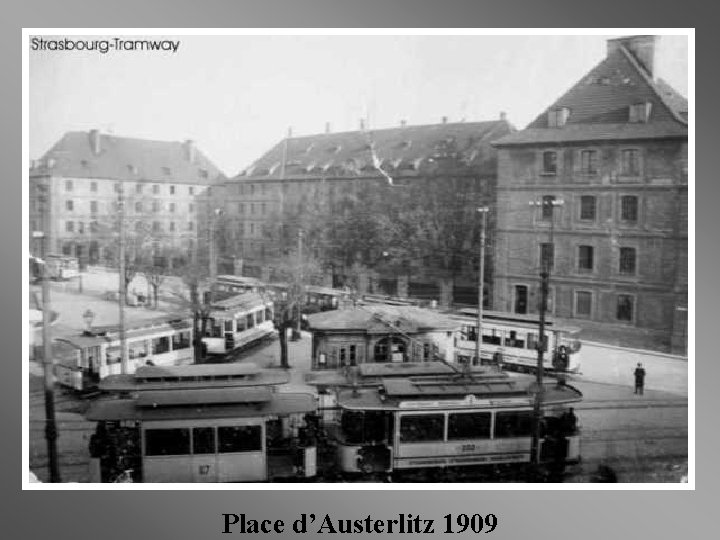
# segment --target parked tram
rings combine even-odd
[[[45,257],[46,270],[50,279],[61,281],[66,281],[72,279],[78,278],[80,274],[78,257],[63,255],[50,254]]]
[[[103,399],[95,402],[87,415],[87,419],[98,423],[90,442],[91,482],[233,482],[294,481],[314,477],[317,472],[316,441],[312,419],[316,400],[309,394],[276,393],[269,385],[240,388],[183,388],[141,392],[131,399]]]
[[[209,355],[224,355],[245,348],[274,336],[276,332],[274,326],[274,306],[272,301],[257,293],[248,292],[215,302],[211,305],[206,332],[201,339]]]
[[[214,286],[214,290],[224,292],[237,294],[250,292],[255,293],[262,293],[266,291],[267,285],[259,279],[245,276],[229,275],[218,275]]]
[[[345,475],[392,475],[401,478],[422,472],[424,479],[438,472],[451,477],[490,468],[523,466],[530,463],[534,395],[530,390],[530,382],[511,379],[428,381],[401,379],[384,381],[379,387],[370,389],[345,389],[338,396],[338,405],[341,411],[339,428],[336,435],[338,468]],[[543,428],[539,446],[540,461],[570,463],[580,459],[579,434],[570,405],[583,399],[580,391],[569,385],[546,386],[541,407]]]
[[[96,389],[100,381],[110,375],[122,373],[122,360],[120,330],[117,325],[97,327],[76,336],[56,338],[53,344],[53,355],[55,363],[55,374],[57,382],[63,386],[78,391],[84,391]],[[191,320],[176,316],[165,316],[145,321],[130,323],[125,329],[128,357],[127,373],[132,374],[138,367],[146,365],[165,366],[193,363],[193,330]]]
[[[537,316],[532,316],[490,311],[483,312],[481,360],[481,364],[494,363],[499,364],[505,369],[523,372],[532,372],[536,369],[539,341],[539,320]],[[547,372],[568,373],[579,373],[581,366],[580,353],[579,328],[559,325],[551,319],[547,319],[545,327],[544,362],[543,367]],[[475,353],[477,337],[477,309],[467,308],[459,311],[456,317],[462,321],[463,325],[460,335],[456,338],[457,363],[476,362]]]

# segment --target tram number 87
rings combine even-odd
[[[453,514],[448,514],[444,516],[446,524],[445,534],[460,533],[464,533],[469,529],[474,533],[478,533],[482,532],[489,533],[493,531],[497,525],[497,517],[493,514],[488,514],[484,517],[478,513],[471,516],[464,514],[458,514],[453,521]]]

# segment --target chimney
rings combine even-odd
[[[195,148],[194,141],[188,139],[182,144],[184,152],[185,159],[191,163],[194,163],[195,159]]]
[[[360,131],[364,131],[365,129],[365,123],[364,119],[360,119],[359,124],[360,128],[359,126]]]
[[[403,118],[400,122],[400,126],[403,128],[407,126],[407,121],[404,119]]]
[[[443,124],[447,124],[448,120],[448,117],[446,116],[442,116],[442,122]]]
[[[291,126],[289,128],[288,126],[287,137],[288,139],[292,138],[293,134],[293,130]]]
[[[630,36],[608,40],[607,45],[607,52],[608,56],[617,50],[622,46],[631,54],[646,71],[651,78],[654,77],[654,61],[657,36],[651,35],[641,35],[639,36]]]
[[[101,151],[101,134],[99,130],[94,129],[89,132],[89,139],[92,152],[95,155],[99,155]]]
[[[325,125],[325,133],[328,134],[331,132],[331,127],[330,122],[326,122]]]
[[[507,119],[507,117],[506,112],[502,111],[500,113],[500,121],[506,121]]]

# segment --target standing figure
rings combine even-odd
[[[643,368],[641,363],[638,363],[636,369],[634,370],[635,386],[635,394],[643,395],[645,375],[646,375],[645,369]]]

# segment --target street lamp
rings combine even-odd
[[[86,333],[90,335],[92,332],[92,324],[95,317],[95,313],[91,309],[87,309],[83,314],[82,317],[85,322],[86,326]]]

